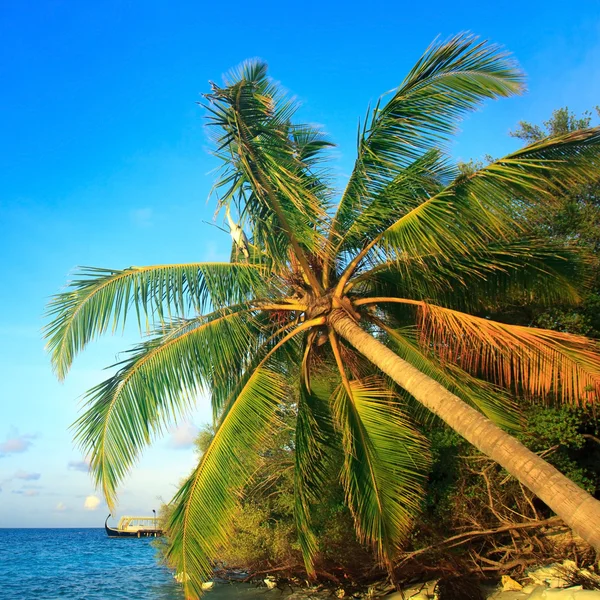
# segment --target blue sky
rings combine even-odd
[[[518,145],[507,133],[522,119],[541,122],[556,108],[567,105],[578,113],[600,103],[600,6],[598,2],[444,3],[260,2],[227,3],[110,1],[81,3],[50,1],[4,3],[0,11],[0,184],[0,258],[2,265],[0,301],[0,526],[100,526],[106,512],[67,429],[77,416],[80,395],[107,375],[102,370],[136,339],[133,335],[102,339],[79,358],[64,385],[53,377],[40,333],[46,301],[65,284],[77,264],[121,268],[132,265],[227,259],[229,238],[203,221],[211,221],[215,205],[207,202],[215,166],[203,128],[202,111],[196,104],[209,83],[247,57],[261,57],[269,63],[272,75],[301,100],[300,119],[323,124],[337,145],[334,167],[341,180],[350,171],[354,155],[357,120],[380,94],[395,87],[434,38],[468,30],[501,44],[514,53],[528,75],[528,94],[488,105],[465,121],[452,153],[458,160],[504,154]],[[168,498],[196,460],[189,444],[196,426],[210,419],[206,403],[199,399],[199,410],[149,449],[122,489],[118,513],[146,513]]]

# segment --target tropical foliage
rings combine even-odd
[[[217,552],[216,567],[219,575],[227,577],[241,570],[251,576],[257,576],[261,579],[270,572],[285,578],[306,578],[302,554],[295,524],[295,497],[294,493],[295,427],[296,412],[295,403],[291,401],[282,406],[281,423],[261,450],[252,478],[244,487],[241,500],[234,513],[232,534]],[[319,543],[319,551],[315,558],[314,565],[317,577],[326,583],[341,586],[349,592],[362,584],[384,575],[374,559],[372,552],[357,541],[352,522],[352,517],[345,504],[343,488],[335,479],[343,460],[342,452],[337,451],[330,458],[329,484],[311,512],[313,531]],[[201,455],[207,450],[214,434],[213,428],[208,426],[201,429],[196,447]],[[169,540],[167,535],[160,543],[161,556],[165,556],[168,551]],[[161,511],[164,519],[170,518],[171,506],[165,505]]]
[[[539,326],[593,337],[600,338],[600,173],[597,173],[593,181],[571,189],[565,194],[561,194],[546,212],[537,211],[530,213],[528,219],[538,232],[545,237],[562,240],[567,244],[581,248],[588,253],[590,260],[590,283],[581,293],[582,301],[578,306],[552,306],[529,314],[529,319]],[[560,135],[591,126],[594,116],[591,110],[578,117],[566,107],[554,110],[551,117],[540,126],[525,122],[521,122],[518,129],[510,134],[527,142],[540,140],[551,135]],[[595,111],[596,122],[600,116],[600,108],[596,107]]]
[[[393,557],[419,508],[429,462],[427,444],[418,427],[426,418],[418,392],[400,388],[376,359],[366,360],[362,346],[395,351],[396,367],[410,365],[463,401],[505,427],[515,427],[518,420],[511,394],[583,404],[595,401],[600,390],[600,360],[594,343],[584,337],[490,321],[485,315],[504,301],[526,297],[541,303],[577,303],[584,264],[577,252],[531,233],[525,217],[532,206],[544,207],[563,190],[589,182],[600,160],[600,128],[590,128],[542,139],[466,175],[447,156],[447,146],[462,116],[485,100],[520,94],[524,77],[511,58],[496,46],[462,35],[430,47],[395,92],[371,109],[359,131],[356,165],[337,203],[326,161],[330,143],[317,127],[291,123],[297,107],[268,76],[265,63],[247,62],[205,96],[209,127],[223,168],[215,187],[220,207],[235,211],[247,238],[236,233],[229,264],[195,263],[114,270],[87,270],[51,303],[46,334],[56,373],[64,378],[76,354],[100,334],[123,325],[132,311],[143,330],[151,323],[155,332],[130,353],[114,375],[88,393],[86,407],[76,426],[76,439],[91,458],[91,470],[111,506],[119,483],[148,443],[192,404],[202,389],[210,396],[217,428],[212,442],[172,503],[170,559],[181,573],[189,596],[200,594],[200,581],[210,575],[215,554],[229,535],[240,489],[251,479],[260,450],[280,424],[283,399],[295,402],[294,510],[300,545],[309,574],[318,548],[311,514],[329,480],[332,447],[344,452],[338,475],[360,540],[372,546],[379,560],[391,570]],[[367,341],[347,343],[359,323]]]

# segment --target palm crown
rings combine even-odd
[[[575,403],[596,401],[600,387],[600,360],[591,341],[567,334],[499,323],[481,316],[491,307],[523,296],[537,302],[576,301],[580,257],[548,240],[531,239],[523,215],[530,204],[544,205],[564,189],[591,179],[600,159],[600,130],[590,129],[540,141],[468,174],[460,171],[446,156],[445,146],[462,116],[486,98],[507,97],[523,90],[523,76],[508,55],[493,46],[463,34],[430,47],[394,93],[371,109],[359,131],[356,165],[337,204],[325,160],[330,143],[316,127],[291,123],[297,106],[269,79],[264,63],[247,62],[205,96],[209,124],[223,169],[215,188],[222,207],[234,208],[249,241],[233,244],[230,263],[192,263],[111,270],[84,269],[68,290],[52,299],[46,333],[57,375],[64,378],[76,353],[95,337],[123,323],[133,308],[139,323],[154,323],[155,333],[129,353],[114,375],[88,392],[86,409],[75,424],[76,440],[91,457],[91,471],[112,507],[118,485],[145,445],[189,408],[201,390],[209,393],[217,429],[212,443],[175,498],[170,525],[172,559],[184,576],[189,595],[199,593],[199,582],[211,574],[211,559],[228,534],[238,492],[251,475],[253,460],[276,425],[283,398],[296,402],[295,489],[298,535],[309,572],[318,543],[311,529],[310,509],[324,486],[331,446],[340,446],[345,454],[340,476],[360,539],[373,545],[381,560],[389,565],[419,506],[427,464],[427,445],[416,426],[424,418],[418,393],[364,349],[373,344],[413,369],[507,429],[516,424],[513,395],[557,398]],[[358,325],[369,340],[352,333]]]

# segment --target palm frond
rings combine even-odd
[[[113,376],[91,389],[85,397],[86,409],[74,424],[75,438],[83,453],[91,458],[90,469],[97,486],[101,488],[111,510],[116,498],[116,488],[146,445],[192,407],[203,388],[231,389],[231,379],[240,366],[246,364],[261,336],[260,325],[252,319],[247,310],[233,311],[218,311],[204,318],[182,320],[164,328],[158,336],[134,348],[127,359],[118,364],[121,368]]]
[[[429,302],[461,310],[476,311],[496,307],[513,302],[552,305],[556,303],[573,305],[579,302],[581,289],[586,279],[586,260],[579,251],[554,244],[550,241],[537,239],[519,239],[490,243],[486,248],[477,250],[467,255],[425,254],[413,257],[407,252],[391,260],[375,261],[373,265],[365,265],[366,270],[359,272],[348,282],[354,296],[380,296],[425,299]]]
[[[327,215],[327,188],[322,179],[312,174],[319,153],[330,145],[316,128],[307,126],[292,126],[289,121],[296,109],[296,103],[286,97],[280,89],[267,77],[265,65],[248,63],[235,73],[225,88],[212,84],[212,93],[208,95],[209,125],[217,127],[219,132],[216,136],[217,154],[224,162],[224,175],[216,187],[225,191],[221,201],[225,204],[235,197],[244,205],[255,242],[259,244],[269,239],[273,232],[280,232],[293,251],[311,285],[317,290],[320,285],[308,265],[306,254],[321,254],[324,248],[321,231]],[[270,257],[278,262],[286,263],[288,251],[283,246],[278,254]]]
[[[113,332],[120,326],[124,326],[130,312],[134,307],[139,327],[145,320],[145,328],[149,329],[154,318],[161,321],[177,316],[186,317],[188,312],[201,313],[208,308],[218,308],[260,297],[267,290],[268,272],[260,265],[209,262],[141,267],[132,267],[122,270],[83,268],[69,286],[68,290],[55,296],[48,305],[47,315],[52,319],[44,331],[53,366],[59,378],[63,379],[67,373],[75,356],[91,341],[111,328]]]
[[[498,160],[467,176],[463,174],[441,191],[399,217],[381,233],[370,239],[363,249],[352,259],[337,287],[342,287],[351,275],[371,251],[394,258],[406,253],[415,257],[424,254],[463,256],[482,250],[494,242],[519,238],[526,234],[526,225],[522,218],[523,208],[528,205],[553,201],[555,194],[566,186],[585,183],[594,179],[600,159],[600,128],[592,128],[538,142]]]
[[[342,253],[360,250],[364,246],[365,240],[369,240],[381,233],[396,221],[399,215],[405,214],[438,192],[456,178],[458,171],[438,149],[432,149],[403,169],[391,180],[389,184],[373,197],[367,206],[357,214],[347,229],[340,233],[338,252]]]
[[[323,382],[312,379],[310,389],[306,379],[302,376],[300,386],[296,425],[294,458],[295,462],[294,477],[294,514],[299,543],[308,575],[314,576],[314,558],[318,550],[318,541],[312,527],[311,507],[321,500],[328,482],[328,467],[331,459],[330,452],[333,441],[333,427],[328,402],[331,390]]]
[[[497,46],[479,40],[471,35],[462,34],[440,43],[434,43],[424,54],[388,102],[381,108],[381,100],[367,117],[364,127],[359,133],[358,155],[354,169],[339,206],[332,230],[333,236],[342,235],[374,197],[378,196],[402,170],[432,148],[441,148],[449,137],[455,133],[459,121],[465,113],[474,109],[485,99],[510,96],[523,90],[523,75],[509,55]]]
[[[341,476],[348,504],[354,517],[357,533],[362,542],[372,545],[381,561],[390,569],[394,550],[406,537],[410,530],[411,522],[420,510],[423,491],[422,487],[428,464],[428,452],[424,438],[416,432],[406,415],[401,411],[397,400],[384,383],[376,377],[360,381],[352,380],[346,385],[340,384],[333,397],[333,411],[336,423],[341,433],[345,459]]]
[[[597,401],[600,395],[600,356],[596,343],[584,337],[548,330],[505,324],[422,302],[419,311],[419,326],[422,337],[421,343],[426,347],[431,347],[441,360],[455,363],[464,370],[482,376],[501,386],[535,397],[545,398],[551,395],[574,404],[581,404]]]
[[[401,217],[381,235],[381,244],[388,249],[412,252],[447,252],[467,254],[474,249],[481,248],[501,237],[509,239],[523,230],[524,225],[519,216],[519,204],[542,203],[552,198],[556,192],[569,186],[583,184],[596,177],[595,173],[600,160],[600,128],[573,133],[536,143],[491,163],[469,176],[460,176],[448,187]]]
[[[278,425],[277,408],[287,389],[285,378],[279,373],[261,366],[253,371],[244,385],[232,399],[224,411],[213,440],[194,472],[173,499],[174,509],[168,524],[170,545],[168,551],[168,559],[175,567],[183,582],[188,597],[199,597],[202,592],[201,583],[212,577],[213,559],[221,547],[227,544],[231,534],[232,516],[237,505],[239,492],[252,473],[251,467],[258,454],[258,449],[267,443],[269,435]]]

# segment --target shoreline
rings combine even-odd
[[[257,575],[253,577],[242,571],[223,572],[207,584],[206,591],[217,595],[226,586],[236,585],[241,592],[243,588],[260,590],[270,596],[277,593],[286,599],[300,600],[308,598],[411,600],[600,600],[600,576],[595,569],[578,568],[574,561],[566,560],[561,563],[556,563],[531,568],[518,580],[506,575],[499,578],[481,579],[465,576],[411,583],[396,591],[388,581],[381,581],[365,587],[361,592],[349,590],[340,585],[321,583],[312,586],[296,578],[290,579],[269,574],[262,576]]]

